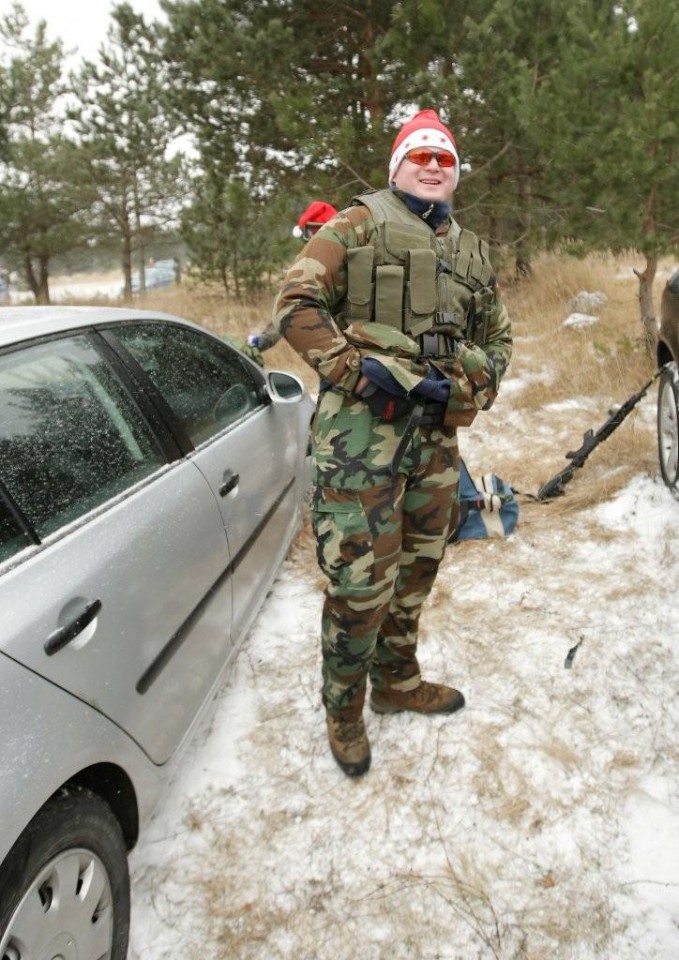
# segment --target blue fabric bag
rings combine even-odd
[[[459,518],[456,530],[449,538],[450,543],[468,539],[503,538],[509,536],[515,528],[519,518],[519,505],[514,491],[508,483],[492,473],[483,475],[474,482],[465,463],[460,460],[460,483],[458,496],[459,508]]]

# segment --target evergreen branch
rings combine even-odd
[[[500,159],[514,145],[510,142],[507,142],[498,152],[479,167],[464,175],[464,181],[467,182],[490,167]]]
[[[368,189],[372,189],[371,184],[367,181],[347,162],[340,158],[340,162],[342,166],[346,168],[352,175],[356,180]]]

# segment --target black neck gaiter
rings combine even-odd
[[[451,215],[451,205],[443,201],[427,201],[392,186],[391,189],[394,194],[399,197],[409,210],[425,222],[434,231]]]

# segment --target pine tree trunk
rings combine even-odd
[[[530,200],[531,194],[530,184],[527,176],[520,174],[518,178],[518,220],[520,233],[516,242],[515,275],[516,280],[532,277],[532,267],[531,258],[532,254],[530,242],[531,226]]]
[[[122,250],[121,255],[123,276],[124,282],[123,294],[126,299],[130,299],[132,295],[132,260],[131,237],[129,231],[125,231],[122,236]]]
[[[654,309],[653,294],[653,286],[658,264],[657,258],[646,254],[646,265],[644,271],[633,270],[639,280],[639,292],[638,296],[640,307],[641,322],[644,330],[644,342],[646,350],[649,355],[654,356],[658,337],[658,327]]]
[[[49,258],[42,256],[37,257],[37,272],[34,264],[33,259],[29,253],[24,253],[24,269],[25,277],[35,301],[39,305],[46,305],[50,304],[48,277]]]
[[[501,249],[504,240],[503,225],[498,209],[491,203],[488,219],[487,238],[492,249]],[[488,179],[489,193],[492,198],[500,194],[501,179],[497,176],[490,175]]]
[[[34,272],[32,260],[30,254],[26,253],[24,255],[24,272],[26,281],[37,304],[38,302],[38,282]]]
[[[37,303],[45,305],[50,304],[49,283],[48,284],[49,270],[49,256],[42,254],[39,258],[39,281],[38,288]]]
[[[134,188],[134,203],[135,231],[137,239],[138,251],[139,294],[143,295],[146,291],[146,259],[145,244],[142,225],[137,183],[135,177]]]

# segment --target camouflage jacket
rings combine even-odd
[[[310,240],[288,270],[274,307],[274,324],[306,362],[334,388],[350,396],[359,380],[361,357],[378,357],[409,393],[426,374],[427,366],[420,358],[420,345],[417,340],[383,324],[371,322],[346,324],[343,318],[348,286],[348,251],[375,244],[378,226],[367,207],[359,203],[342,211]],[[506,311],[493,284],[492,303],[486,305],[489,321],[484,326],[483,343],[459,343],[459,363],[435,363],[454,383],[451,394],[462,396],[460,408],[487,409],[492,402],[511,355],[511,328]],[[460,232],[457,223],[449,219],[436,231],[437,237]],[[468,385],[467,380],[472,373],[478,379],[476,385]],[[486,382],[489,369],[492,373],[492,386]]]

